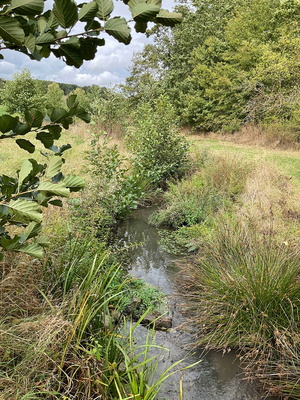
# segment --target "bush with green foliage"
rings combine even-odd
[[[56,82],[52,82],[52,83],[48,85],[47,89],[46,98],[46,103],[47,107],[51,107],[55,108],[62,107],[62,109],[65,105],[64,94],[63,90],[60,87]],[[82,106],[81,103],[80,106]],[[78,101],[78,96],[77,99]]]
[[[182,11],[184,18],[183,23],[177,26],[171,31],[165,28],[153,29],[154,44],[145,46],[142,52],[136,55],[125,89],[133,99],[149,98],[149,94],[156,98],[163,93],[168,95],[182,122],[203,131],[220,131],[233,132],[239,129],[241,125],[250,121],[256,123],[289,123],[297,126],[297,110],[299,102],[299,22],[300,7],[298,0],[254,0],[250,2],[243,0],[194,0],[191,5],[179,5],[177,9]]]
[[[41,81],[35,80],[28,69],[25,69],[20,72],[18,72],[14,75],[12,80],[6,80],[3,87],[0,92],[1,103],[5,108],[8,113],[16,113],[24,116],[25,111],[35,108],[36,109],[40,109],[43,113],[46,109],[47,95],[47,90]],[[59,107],[59,104],[54,105],[50,105],[54,107]]]
[[[87,159],[89,162],[86,167],[87,171],[93,178],[90,188],[93,192],[95,201],[114,218],[122,218],[132,209],[137,208],[139,199],[143,194],[145,183],[138,174],[131,173],[128,161],[120,152],[116,144],[112,144],[110,139],[105,132],[95,134],[91,142],[91,149],[87,153]]]
[[[161,187],[165,187],[167,182],[173,179],[177,179],[182,177],[186,171],[188,166],[188,144],[185,138],[178,133],[176,123],[176,118],[174,110],[166,96],[160,96],[152,107],[150,104],[142,104],[135,113],[133,126],[129,130],[127,137],[127,145],[134,155],[133,162],[133,169],[148,181],[154,188]]]
[[[205,158],[201,161],[202,165],[199,171],[181,181],[175,184],[170,184],[169,190],[164,194],[165,204],[165,208],[159,210],[152,215],[150,221],[157,225],[165,225],[177,228],[184,226],[192,226],[198,223],[207,222],[212,219],[219,210],[229,207],[237,200],[242,191],[246,181],[247,176],[250,171],[250,165],[242,160],[228,155],[222,156],[212,156],[204,155]]]

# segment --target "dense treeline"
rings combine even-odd
[[[0,85],[0,103],[6,112],[17,113],[23,113],[26,109],[39,108],[45,109],[49,106],[56,107],[63,107],[65,101],[63,97],[72,94],[76,94],[78,99],[83,107],[88,107],[90,112],[94,111],[90,105],[94,99],[105,98],[109,96],[110,90],[96,85],[80,87],[75,84],[59,83],[34,79],[28,69],[24,69],[14,75],[12,80],[1,80]]]
[[[13,80],[2,80],[0,87],[0,100],[2,112],[16,113],[23,114],[28,109],[36,109],[45,110],[50,107],[66,107],[66,96],[72,94],[76,94],[81,107],[85,108],[89,112],[94,115],[98,113],[100,104],[106,101],[112,95],[112,91],[106,88],[95,85],[79,87],[78,85],[63,83],[59,83],[34,79],[28,69],[24,69],[14,75]]]
[[[181,119],[182,124],[187,124],[205,131],[235,131],[243,124],[251,122],[267,125],[278,124],[284,129],[298,130],[300,110],[299,81],[300,73],[299,64],[300,28],[299,24],[300,4],[298,0],[277,1],[265,0],[254,0],[250,2],[242,0],[228,1],[195,0],[188,5],[179,5],[178,8],[184,15],[183,23],[171,30],[165,27],[156,28],[153,32],[154,43],[146,45],[141,53],[135,54],[131,72],[124,89],[134,103],[142,99],[154,99],[162,93],[167,94]]]

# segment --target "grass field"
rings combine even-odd
[[[206,149],[215,153],[223,153],[224,151],[230,153],[236,153],[255,162],[267,162],[276,167],[280,173],[292,178],[294,184],[300,191],[300,152],[296,150],[286,150],[263,147],[257,147],[254,142],[253,145],[235,143],[220,139],[213,139],[196,135],[190,135],[188,138],[192,145],[191,146],[192,151],[201,151],[202,149]]]

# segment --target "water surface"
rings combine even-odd
[[[180,400],[180,380],[182,381],[183,395],[183,400],[260,400],[265,399],[256,389],[254,384],[251,384],[244,379],[238,362],[234,353],[209,352],[205,355],[202,349],[192,350],[193,334],[182,311],[180,296],[177,296],[176,277],[178,270],[174,263],[177,257],[164,251],[159,244],[159,234],[157,228],[148,224],[148,218],[153,209],[137,209],[120,227],[119,234],[120,240],[128,245],[138,243],[139,245],[130,247],[129,253],[130,257],[130,273],[134,276],[143,279],[147,282],[159,288],[168,295],[173,322],[173,327],[169,332],[156,331],[156,344],[166,347],[171,352],[163,352],[159,362],[159,370],[161,371],[176,361],[185,358],[181,366],[190,365],[200,360],[199,364],[187,370],[179,371],[168,380],[159,395],[159,399]],[[145,328],[140,327],[138,332],[141,336],[145,335]]]

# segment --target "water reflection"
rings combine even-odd
[[[186,358],[182,365],[189,365],[201,360],[197,366],[177,373],[167,381],[158,399],[176,400],[180,399],[179,381],[182,380],[183,394],[183,400],[257,400],[264,399],[257,392],[254,387],[243,379],[239,365],[233,353],[223,355],[218,352],[211,352],[204,356],[201,350],[193,351],[190,355],[188,349],[193,341],[193,337],[188,326],[182,326],[185,319],[180,310],[180,304],[170,296],[170,302],[172,310],[173,328],[170,332],[156,332],[156,343],[170,350],[170,352],[163,352],[160,359],[159,370],[161,371],[182,358]],[[139,242],[139,246],[131,246],[129,251],[131,263],[130,272],[133,276],[141,278],[155,286],[159,287],[166,293],[170,295],[176,293],[176,275],[177,269],[172,262],[177,258],[167,253],[159,245],[157,228],[150,226],[147,222],[151,209],[142,209],[133,213],[131,218],[125,221],[120,228],[120,240],[129,245]],[[145,328],[140,327],[138,332],[141,336],[145,335]]]

